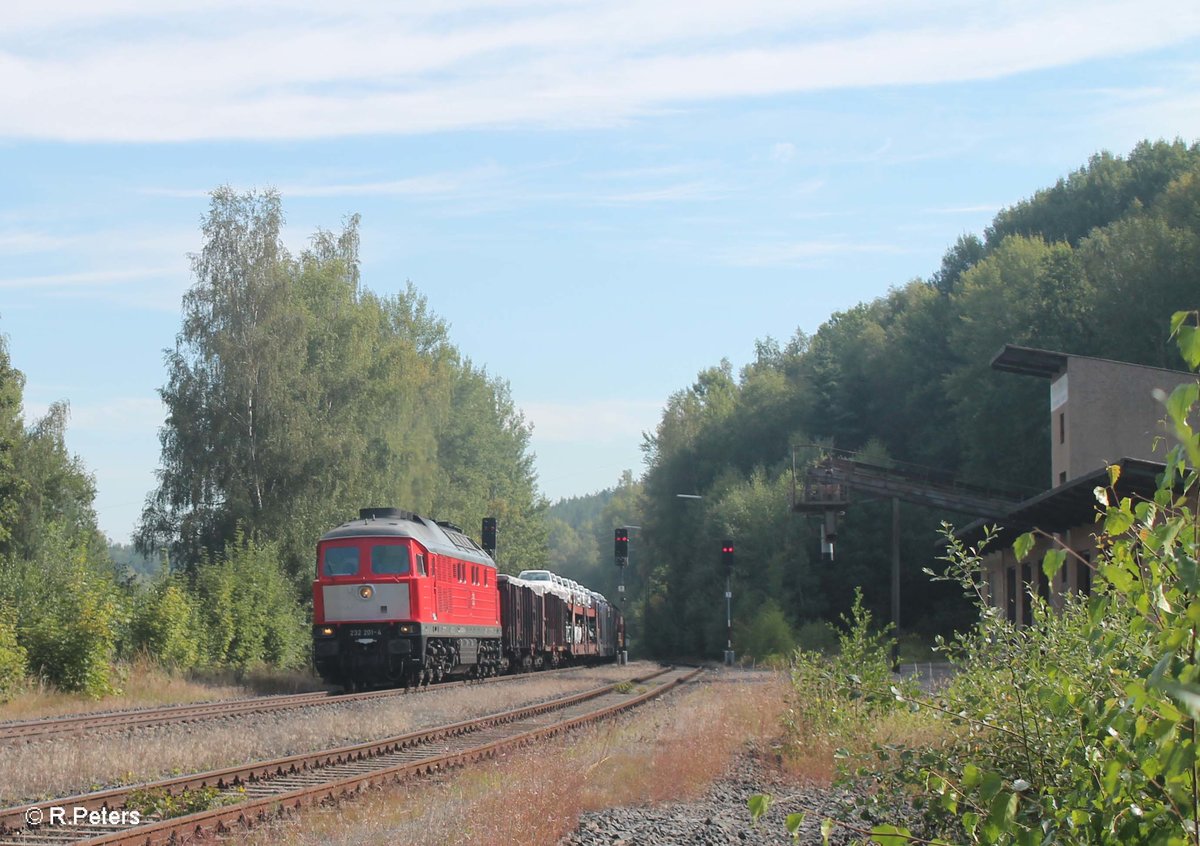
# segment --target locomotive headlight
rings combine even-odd
[[[331,626],[324,626],[320,631],[322,636],[332,636],[334,633],[334,628]]]
[[[374,594],[373,586],[368,585],[364,585],[359,588],[358,594],[362,600],[370,600]]]
[[[406,625],[401,625],[398,627],[398,631],[403,634],[406,634],[410,632],[410,626]]]

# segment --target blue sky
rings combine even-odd
[[[363,284],[383,294],[413,282],[451,327],[453,342],[476,362],[509,381],[533,428],[542,490],[551,499],[610,487],[626,467],[641,473],[641,432],[653,429],[666,397],[723,357],[744,365],[759,338],[812,331],[833,313],[935,270],[944,251],[963,232],[980,232],[998,210],[1052,184],[1102,149],[1125,154],[1140,138],[1200,139],[1200,3],[1167,1],[903,2],[877,0],[525,2],[454,0],[438,3],[191,0],[23,0],[0,8],[0,331],[24,374],[27,420],[58,399],[72,404],[68,443],[95,475],[100,526],[114,539],[126,539],[155,480],[164,348],[172,347],[209,189],[275,187],[283,194],[289,247],[298,251],[317,227],[336,228],[348,214],[361,213]]]

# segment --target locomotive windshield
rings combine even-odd
[[[405,545],[374,545],[371,549],[371,572],[375,574],[398,575],[407,575],[410,571],[409,548]]]
[[[359,565],[359,551],[357,547],[351,546],[325,546],[323,557],[323,575],[327,577],[356,575]]]

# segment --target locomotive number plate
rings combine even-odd
[[[381,635],[381,630],[374,628],[355,628],[349,630],[349,636],[353,638],[362,637],[371,637]]]

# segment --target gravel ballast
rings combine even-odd
[[[739,756],[727,772],[698,801],[612,808],[583,815],[575,831],[561,841],[559,846],[676,846],[702,844],[746,844],[750,846],[792,843],[785,827],[787,814],[802,810],[806,813],[799,842],[803,844],[821,844],[820,822],[833,812],[835,804],[842,794],[827,788],[799,783],[757,752],[750,750]],[[747,803],[751,796],[760,793],[770,794],[774,800],[766,815],[756,824],[752,823]],[[831,843],[847,843],[849,838],[835,834]]]

